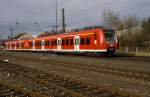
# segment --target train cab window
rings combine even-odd
[[[69,45],[69,41],[70,40],[66,39],[66,45]]]
[[[86,45],[90,45],[90,37],[87,37],[86,40]]]
[[[70,39],[70,45],[73,45],[73,39]]]
[[[80,39],[80,44],[83,45],[85,44],[85,39],[83,38]]]
[[[65,40],[62,40],[62,45],[65,45]]]
[[[104,34],[107,41],[107,42],[111,42],[115,41],[115,31],[113,30],[104,30]]]

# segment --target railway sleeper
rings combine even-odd
[[[44,86],[42,82],[39,84],[39,81],[38,82],[32,82],[32,78],[30,78],[28,79],[28,85],[27,85],[28,86],[28,89],[32,89],[33,91],[35,91],[35,92],[40,92],[42,94],[46,95],[45,91],[47,90],[45,88],[43,88]],[[69,93],[65,93],[65,91],[67,92],[67,90],[63,91],[59,89],[56,85],[57,88],[54,87],[53,88],[50,88],[49,87],[47,89],[54,89],[53,93],[56,94],[55,96],[57,97],[70,97],[71,96],[72,97],[71,95],[70,96],[67,96]],[[26,78],[27,76],[25,76],[22,78],[21,79],[19,78],[19,79],[17,79],[17,77],[14,80],[13,82],[15,82],[16,81],[16,79],[21,81],[21,80],[23,81],[26,80]],[[55,86],[55,85],[49,85],[50,87]],[[61,96],[67,94],[66,96]],[[77,97],[80,97],[80,96],[77,96]],[[11,74],[13,73],[11,72]],[[75,93],[73,93],[75,95]],[[12,76],[12,75],[9,75]],[[73,96],[76,97],[76,96]],[[7,73],[6,74],[7,74]],[[13,74],[14,75],[14,74]],[[13,77],[12,77],[13,78]],[[44,83],[45,84],[45,83]],[[31,86],[31,87],[30,86]],[[45,87],[46,87],[46,86]]]
[[[94,93],[90,91],[94,90],[92,89],[87,91],[86,87],[87,89],[86,85],[83,89],[83,91],[80,91],[81,93],[87,96],[88,95],[94,95]],[[57,76],[59,80],[64,79],[64,78],[57,75],[53,75],[54,78],[57,78]],[[18,72],[19,70],[18,74],[20,71],[23,75],[24,73],[23,74],[24,71],[23,70],[24,70],[28,67],[24,68],[22,71],[22,69],[19,68]],[[32,69],[30,69],[31,74],[33,70],[35,72],[37,71],[33,69]],[[43,72],[36,72],[39,73],[43,74]],[[100,96],[96,96],[94,97],[98,97]],[[59,82],[60,83],[63,81]],[[108,93],[107,91],[106,94]],[[96,94],[99,95],[101,94]],[[88,96],[91,97],[93,96]],[[66,78],[65,80],[67,80]],[[71,79],[70,81],[72,81]],[[74,81],[73,83],[75,83]],[[112,95],[111,93],[110,95]],[[16,66],[17,66],[17,65],[16,64]],[[9,67],[9,66],[8,65],[8,67]],[[10,71],[11,71],[11,70],[10,69]],[[13,70],[13,72],[14,72],[14,71]],[[36,73],[36,75],[37,75],[37,74]],[[36,76],[35,75],[35,77],[36,77]],[[89,87],[88,86],[88,88],[89,88]],[[81,88],[81,90],[82,90],[82,89]]]

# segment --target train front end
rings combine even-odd
[[[116,33],[115,30],[103,30],[104,34],[107,47],[107,55],[112,56],[114,56],[115,55],[117,50],[118,50],[119,46],[118,43],[119,45],[118,40],[118,38]]]

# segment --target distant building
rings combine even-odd
[[[51,35],[51,32],[45,31],[46,32],[41,32],[38,36],[38,37],[42,37]]]
[[[18,38],[17,40],[28,39],[30,39],[34,37],[30,34],[27,33],[23,35]]]
[[[26,33],[21,33],[17,34],[14,38],[13,36],[13,40],[19,40],[26,39],[30,39],[34,37],[30,34]]]
[[[11,40],[7,39],[2,39],[4,40],[0,40],[0,48],[1,50],[4,46],[4,43]]]

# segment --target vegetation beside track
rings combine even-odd
[[[121,52],[117,52],[116,57],[150,57],[150,52],[125,52],[119,51]]]

